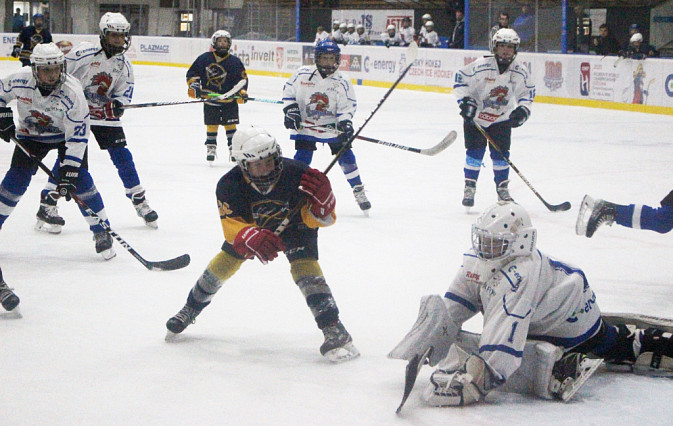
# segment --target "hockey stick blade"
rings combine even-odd
[[[395,413],[399,415],[411,392],[421,368],[431,354],[433,347],[427,348],[423,354],[416,354],[408,363],[406,367],[404,393],[401,401]]]
[[[230,98],[240,91],[245,85],[247,83],[247,79],[241,79],[232,89],[225,93],[214,97],[209,98],[181,101],[154,102],[138,104],[131,104],[120,107],[125,110],[130,109],[150,107],[163,106],[210,102],[215,102],[229,98]]]
[[[433,156],[444,150],[450,146],[456,140],[457,136],[457,132],[453,129],[440,143],[433,147],[425,149],[421,149],[419,153],[426,155]]]
[[[189,254],[185,254],[172,259],[161,261],[147,261],[141,262],[150,270],[155,271],[170,271],[174,270],[181,269],[189,265],[191,260]]]
[[[549,210],[553,212],[562,211],[566,211],[571,209],[571,203],[567,201],[557,205],[552,205],[548,203],[544,200],[543,203]]]

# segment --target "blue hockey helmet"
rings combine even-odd
[[[333,74],[338,69],[340,62],[340,49],[337,43],[329,39],[318,42],[314,49],[315,63],[318,70],[324,77]],[[328,55],[334,55],[334,61],[332,61],[325,56]]]

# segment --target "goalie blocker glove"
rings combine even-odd
[[[475,99],[470,97],[465,97],[460,100],[459,109],[460,107],[460,114],[463,118],[468,124],[473,124],[473,120],[476,115],[477,103]]]
[[[307,194],[310,198],[310,211],[317,219],[324,219],[331,215],[335,208],[336,201],[328,178],[324,173],[312,168],[308,168],[303,174],[301,178],[299,190]]]
[[[283,109],[285,115],[284,120],[284,124],[285,128],[292,130],[299,130],[301,127],[301,115],[299,107],[297,103],[294,103],[287,106]]]
[[[15,126],[13,118],[13,113],[11,108],[4,106],[6,107],[0,107],[0,137],[7,142],[10,142],[11,138],[15,136]]]
[[[240,255],[248,259],[256,256],[261,262],[265,264],[274,259],[278,256],[278,252],[284,250],[283,244],[281,238],[269,230],[252,226],[241,229],[236,236],[233,243],[234,250]]]
[[[519,127],[526,122],[530,115],[530,111],[525,106],[519,106],[513,110],[510,115],[509,118],[512,128],[516,128]]]

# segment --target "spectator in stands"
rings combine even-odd
[[[593,49],[597,55],[607,56],[608,55],[617,55],[620,49],[619,47],[619,43],[613,35],[606,23],[599,26],[599,36],[593,39]]]
[[[463,10],[456,10],[455,13],[456,21],[451,38],[449,42],[449,48],[460,49],[464,49],[464,14]]]
[[[386,32],[381,34],[381,39],[384,45],[388,48],[391,46],[400,46],[402,42],[400,35],[396,31],[395,26],[391,24],[387,26]]]
[[[403,18],[402,24],[402,28],[400,30],[400,36],[402,40],[402,46],[406,46],[410,44],[415,38],[415,29],[411,25],[411,20],[408,16]]]
[[[503,11],[499,15],[498,23],[495,24],[491,29],[489,33],[489,51],[493,52],[493,37],[498,30],[504,28],[509,28],[510,18],[509,13]]]
[[[341,29],[341,25],[343,25],[337,20],[336,19],[333,23],[333,28],[332,32],[331,37],[333,41],[340,44],[344,44],[344,35],[346,27],[346,23],[343,23],[344,27],[344,31],[342,33]]]
[[[325,31],[323,26],[318,26],[316,32],[316,37],[314,43],[315,44],[316,44],[320,41],[331,38],[329,33]]]
[[[441,47],[441,42],[438,35],[434,30],[434,25],[433,21],[428,21],[425,25],[426,30],[426,34],[422,40],[420,46],[425,47],[429,47],[433,48],[437,47]]]
[[[638,60],[645,59],[648,57],[659,57],[659,52],[651,45],[645,44],[643,41],[643,37],[641,33],[637,32],[631,36],[629,45],[626,50],[620,51],[619,56],[621,56],[630,59],[634,59]]]
[[[338,43],[343,44],[347,44],[346,33],[347,35],[347,28],[348,26],[346,22],[341,22],[339,28],[339,32],[341,36],[341,40],[334,40]]]
[[[16,33],[21,31],[25,26],[25,20],[21,12],[21,8],[16,8],[16,11],[13,17],[12,24],[12,32]]]
[[[344,36],[344,38],[346,43],[345,44],[353,45],[354,44],[358,44],[359,38],[358,34],[355,31],[355,24],[351,22],[347,24],[347,31]]]
[[[357,40],[357,44],[362,45],[370,45],[371,43],[370,39],[369,34],[365,33],[365,29],[363,25],[359,23],[356,27]]]
[[[521,10],[521,14],[517,17],[512,26],[519,36],[520,42],[519,51],[530,51],[534,50],[535,42],[535,18],[529,5],[524,4]]]
[[[431,14],[427,13],[422,16],[422,20],[421,27],[419,31],[419,38],[422,40],[425,36],[427,32],[425,25],[427,22],[432,20]]]

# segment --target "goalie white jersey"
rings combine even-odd
[[[469,64],[458,71],[455,76],[454,93],[458,101],[467,96],[473,98],[477,101],[477,110],[474,121],[483,127],[488,127],[492,124],[508,120],[510,112],[520,105],[530,109],[535,96],[535,85],[531,80],[527,69],[515,59],[504,73],[500,74],[495,57],[487,56]]]
[[[83,42],[66,55],[67,71],[81,82],[89,106],[100,108],[110,101],[118,100],[124,105],[131,104],[134,87],[134,76],[132,66],[123,54],[108,58],[101,46],[99,40],[95,43]],[[98,119],[91,117],[91,124],[102,126],[121,126],[120,118],[112,119]]]
[[[315,65],[300,68],[285,84],[283,91],[283,100],[286,106],[293,103],[298,104],[303,122],[316,125],[333,126],[340,121],[347,120],[352,120],[357,107],[356,97],[351,82],[342,76],[338,70],[326,78],[322,77]],[[311,128],[304,128],[299,131],[291,130],[291,139],[328,143],[337,142],[337,133]]]
[[[16,137],[20,140],[31,140],[47,144],[57,144],[65,141],[66,150],[63,165],[80,167],[87,145],[89,134],[89,112],[80,82],[68,74],[65,81],[58,89],[53,91],[47,96],[42,96],[35,80],[30,67],[26,67],[0,80],[0,106],[5,106],[12,100],[17,99],[17,112],[16,116],[20,118],[16,125]]]
[[[587,281],[584,272],[570,265],[562,263],[536,250],[531,256],[514,258],[511,262],[503,265],[481,260],[472,252],[464,255],[463,264],[445,296],[445,303],[449,312],[450,321],[455,322],[455,327],[450,327],[453,331],[460,330],[462,323],[479,312],[483,313],[484,325],[479,345],[479,354],[506,380],[520,365],[526,338],[550,342],[567,350],[584,342],[600,330],[600,311],[596,304],[596,298]]]

